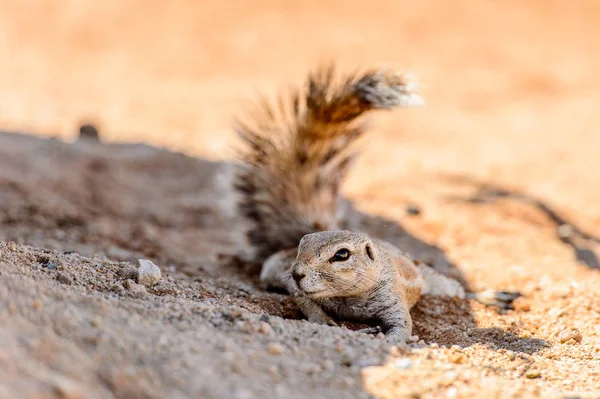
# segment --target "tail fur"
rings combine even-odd
[[[333,66],[310,74],[305,88],[293,91],[287,100],[281,96],[277,105],[272,105],[263,100],[254,115],[251,122],[239,122],[237,130],[244,143],[240,156],[241,161],[235,177],[234,187],[242,195],[238,205],[240,213],[251,223],[247,236],[254,251],[254,261],[261,263],[275,252],[296,247],[303,236],[313,232],[336,228],[338,217],[339,187],[355,155],[350,145],[365,132],[365,127],[356,120],[370,110],[416,105],[423,101],[414,91],[414,85],[406,76],[383,70],[369,72],[359,75],[354,74],[335,80]]]

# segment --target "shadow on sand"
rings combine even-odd
[[[139,258],[150,259],[168,268],[178,278],[209,282],[235,303],[245,305],[249,309],[278,316],[297,318],[300,314],[291,299],[272,293],[262,291],[254,284],[251,296],[243,284],[256,282],[256,276],[249,276],[239,262],[218,262],[219,255],[233,257],[240,249],[240,243],[231,237],[241,222],[231,210],[231,192],[223,181],[231,165],[188,156],[144,145],[120,144],[104,144],[91,140],[68,143],[12,133],[0,133],[0,240],[9,241],[66,252],[75,251],[87,256],[98,254],[115,260],[132,262]],[[516,351],[534,352],[546,346],[544,341],[519,338],[517,331],[505,331],[499,328],[478,328],[473,317],[470,301],[425,298],[414,308],[415,332],[427,341],[466,346],[481,343],[497,348],[510,348]],[[347,228],[359,227],[372,235],[391,242],[446,274],[468,284],[460,269],[447,258],[443,251],[411,234],[395,221],[368,215],[353,210]],[[506,196],[511,193],[494,191],[488,187],[479,196]],[[565,224],[552,212],[558,224]],[[575,228],[575,234],[586,236]]]
[[[579,263],[593,269],[600,270],[600,262],[597,255],[591,248],[596,245],[600,245],[600,237],[588,233],[562,215],[556,210],[546,203],[526,193],[508,189],[495,185],[480,181],[470,177],[457,175],[446,175],[445,178],[452,183],[471,186],[476,190],[474,194],[466,197],[451,197],[450,200],[462,202],[477,205],[490,205],[499,200],[506,199],[528,205],[538,210],[545,215],[550,222],[555,226],[557,239],[572,248],[574,255]]]

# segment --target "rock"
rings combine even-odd
[[[161,273],[160,268],[150,261],[148,260],[138,259],[137,280],[138,283],[146,286],[151,287],[157,284],[161,279]]]
[[[541,372],[538,370],[530,370],[525,374],[526,378],[531,379],[535,379],[541,377]]]
[[[135,283],[133,280],[129,279],[124,282],[123,286],[128,290],[135,294],[141,295],[145,295],[147,292],[146,287],[143,285]]]
[[[33,307],[35,310],[39,310],[42,309],[43,305],[43,304],[39,299],[38,301],[37,299],[33,301]]]
[[[274,336],[275,334],[275,332],[271,326],[271,325],[263,321],[261,321],[259,325],[259,332],[266,335],[270,336]]]
[[[417,216],[421,214],[421,210],[418,206],[410,204],[412,205],[406,205],[405,210],[406,214],[413,216]]]
[[[250,294],[252,292],[252,288],[250,285],[242,283],[238,283],[236,287],[239,291],[246,294]]]
[[[464,355],[463,355],[460,353],[453,353],[449,358],[450,361],[455,364],[460,364],[464,363],[465,359]]]
[[[73,283],[73,280],[67,273],[63,272],[58,272],[56,277],[57,281],[63,284],[70,285]]]
[[[267,350],[270,354],[275,355],[282,355],[284,352],[285,351],[283,346],[280,344],[276,342],[272,342],[267,345]]]
[[[100,142],[98,129],[93,125],[91,124],[85,124],[79,127],[79,139],[85,140],[89,140],[95,142]]]
[[[564,241],[567,241],[572,237],[574,233],[574,229],[572,225],[568,224],[561,224],[557,229],[557,234],[560,239]]]
[[[396,359],[394,362],[394,366],[399,369],[408,369],[408,368],[412,367],[412,362],[410,359],[406,358],[399,358],[401,359]]]
[[[576,341],[577,343],[581,343],[582,339],[582,334],[578,331],[580,330],[567,328],[558,333],[557,337],[558,341],[562,344],[572,340]]]

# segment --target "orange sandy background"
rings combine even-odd
[[[502,267],[524,256],[507,259],[507,254],[526,251],[528,256],[572,258],[568,249],[554,241],[552,228],[541,234],[553,242],[537,245],[540,226],[550,227],[541,215],[511,207],[496,214],[457,214],[452,206],[442,207],[432,199],[445,191],[434,183],[439,173],[466,175],[521,190],[549,202],[587,231],[600,231],[600,183],[597,157],[600,152],[599,110],[600,98],[600,4],[596,1],[379,1],[277,2],[268,0],[214,2],[172,1],[18,1],[0,3],[0,128],[74,139],[79,121],[98,121],[105,141],[140,141],[210,158],[230,158],[233,139],[231,122],[258,93],[273,94],[277,88],[300,83],[308,70],[323,62],[335,61],[342,70],[386,66],[414,72],[421,82],[426,107],[380,115],[374,119],[374,130],[365,141],[367,148],[346,187],[347,192],[366,208],[398,219],[403,213],[403,203],[417,201],[426,209],[426,216],[417,222],[406,221],[407,226],[448,251],[451,257],[467,264],[483,261]],[[476,255],[460,252],[466,240],[476,247]],[[470,235],[462,232],[467,224],[474,228]],[[487,283],[502,284],[494,276]]]

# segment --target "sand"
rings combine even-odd
[[[63,0],[43,3],[7,1],[0,6],[0,50],[7,60],[0,69],[0,182],[0,398],[22,398],[282,398],[330,397],[351,398],[600,397],[600,191],[598,115],[599,10],[594,2],[505,2],[489,4],[466,0],[447,5],[437,2],[305,2],[286,7],[267,0],[226,6],[181,1],[168,6],[133,1],[95,3]],[[360,326],[326,327],[306,322],[288,296],[263,291],[238,257],[245,248],[230,186],[233,138],[231,121],[258,90],[267,94],[296,81],[322,60],[335,59],[342,70],[383,65],[410,69],[422,79],[426,107],[373,117],[373,131],[363,140],[364,151],[343,190],[355,204],[351,226],[388,240],[464,282],[470,289],[508,289],[523,292],[513,310],[499,311],[468,300],[423,299],[412,312],[417,341],[400,348],[355,330]],[[135,283],[137,259],[149,259],[161,268],[162,279],[150,288]],[[102,143],[75,140],[80,121],[98,121]]]

